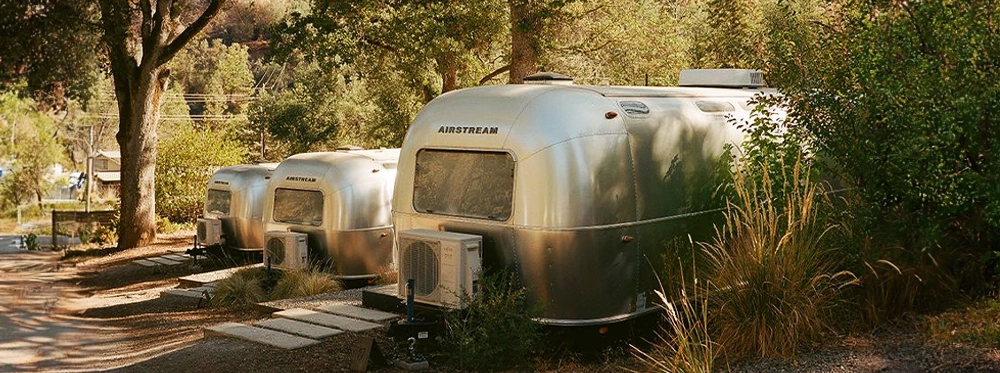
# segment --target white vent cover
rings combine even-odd
[[[303,233],[280,231],[270,231],[265,233],[265,238],[264,263],[266,266],[269,260],[272,267],[290,270],[303,269],[308,268],[309,263],[308,240],[307,234]]]
[[[744,69],[687,69],[680,72],[678,85],[684,87],[717,87],[740,88],[759,88],[764,86],[763,75],[760,70]]]
[[[407,279],[414,279],[414,298],[418,302],[451,308],[462,308],[466,306],[464,298],[478,291],[478,281],[481,268],[481,255],[482,237],[468,234],[417,229],[404,231],[398,233],[399,243],[399,296],[405,299]]]
[[[198,218],[196,227],[197,231],[197,237],[198,243],[204,246],[222,245],[222,231],[221,220],[209,218]]]

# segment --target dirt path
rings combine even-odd
[[[101,371],[128,366],[179,350],[200,340],[205,326],[226,321],[253,319],[254,313],[240,314],[224,310],[197,308],[193,305],[159,298],[160,290],[176,286],[175,273],[143,271],[137,266],[128,264],[130,257],[123,256],[111,262],[107,256],[84,262],[78,267],[60,263],[61,253],[44,251],[3,250],[0,254],[0,372],[41,371]]]
[[[127,352],[122,348],[120,352],[114,350],[126,336],[121,329],[103,323],[61,315],[62,308],[70,301],[81,297],[74,289],[59,282],[73,276],[73,271],[60,269],[58,264],[59,254],[51,252],[23,252],[3,253],[0,257],[0,358],[0,371],[36,371],[53,369],[71,371],[89,369],[107,358],[114,358]]]

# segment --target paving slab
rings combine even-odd
[[[329,304],[317,308],[321,311],[328,313],[379,323],[395,319],[401,317],[401,315],[364,308],[345,304]]]
[[[275,330],[308,338],[315,339],[323,339],[343,333],[342,330],[335,329],[285,318],[276,318],[254,323],[253,325],[259,327]]]
[[[194,299],[198,299],[202,298],[202,293],[199,291],[191,291],[188,289],[168,289],[161,292],[161,297],[170,296],[187,298]]]
[[[286,333],[268,329],[250,326],[231,322],[218,325],[205,329],[205,337],[225,337],[241,339],[249,341],[273,346],[285,349],[296,349],[320,343],[320,341]]]
[[[183,255],[175,254],[172,254],[168,255],[164,255],[160,257],[162,257],[171,260],[177,261],[181,261],[182,262],[190,259],[190,257]]]
[[[131,262],[144,267],[153,267],[158,266],[161,264],[144,259],[140,259],[138,260],[134,260]]]
[[[199,294],[203,292],[214,293],[215,289],[216,288],[212,287],[202,286],[203,287],[198,287],[186,289],[186,290],[195,292],[199,293]]]
[[[287,318],[308,323],[315,324],[332,328],[356,332],[380,328],[381,325],[351,318],[326,313],[303,309],[291,309],[272,313],[273,317]]]
[[[252,265],[230,268],[209,272],[200,273],[182,277],[178,279],[182,287],[195,287],[229,278],[234,273],[242,269],[248,268],[263,267],[262,263]]]
[[[151,258],[147,258],[147,260],[164,265],[170,266],[177,265],[181,264],[181,262],[175,261],[161,257],[153,257]]]

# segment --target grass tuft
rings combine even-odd
[[[285,271],[272,290],[270,294],[270,300],[296,298],[326,293],[338,291],[342,288],[339,281],[330,274],[313,269],[308,270],[303,270]]]
[[[262,286],[263,283],[267,276],[263,268],[246,268],[238,271],[228,278],[219,281],[211,300],[214,305],[243,307],[252,305],[267,300],[267,295]]]
[[[643,372],[710,373],[715,369],[715,344],[712,342],[709,327],[708,306],[707,297],[700,293],[695,283],[694,293],[689,297],[685,289],[681,289],[681,299],[671,303],[662,292],[656,291],[661,302],[659,306],[664,309],[667,326],[658,333],[656,342],[652,344],[648,353],[632,345],[633,353],[644,367]]]

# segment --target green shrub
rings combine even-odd
[[[161,216],[157,216],[156,219],[157,232],[167,234],[173,233],[179,230],[178,224],[172,223],[170,219]]]
[[[788,60],[772,75],[784,80],[781,89],[790,106],[789,114],[816,149],[853,183],[858,199],[853,216],[860,251],[859,269],[875,273],[868,283],[883,283],[884,274],[894,278],[884,288],[887,297],[900,290],[910,293],[904,304],[920,308],[963,293],[982,293],[984,281],[981,257],[1000,246],[1000,156],[998,117],[992,114],[1000,95],[1000,66],[993,62],[1000,51],[996,22],[982,15],[1000,12],[998,3],[933,1],[927,2],[858,1],[835,5],[828,21],[803,26],[820,36],[812,43],[796,43],[773,37],[772,42],[787,48]],[[954,285],[952,291],[933,289],[936,279],[921,281],[914,277],[937,272]]]
[[[235,306],[239,307],[252,305],[267,300],[267,295],[262,286],[267,276],[264,268],[246,268],[235,272],[233,275],[219,282],[214,292],[211,300],[214,305],[225,306]]]
[[[448,360],[462,370],[504,370],[520,367],[526,364],[541,339],[541,326],[533,320],[541,314],[541,309],[528,303],[526,290],[518,281],[515,274],[507,272],[498,272],[481,277],[481,292],[465,299],[469,305],[463,310],[458,310],[447,313],[444,318],[445,334],[441,340],[442,346]]]
[[[40,246],[37,239],[38,236],[34,233],[29,233],[22,236],[22,242],[25,248],[29,250],[39,250]]]
[[[775,205],[772,191],[776,189],[766,171],[761,173],[761,186],[751,182],[739,172],[734,179],[735,189],[739,197],[726,213],[726,223],[713,242],[705,245],[710,268],[707,278],[710,287],[709,306],[715,338],[725,355],[736,358],[792,357],[802,348],[818,341],[832,324],[833,312],[840,299],[840,288],[855,281],[851,273],[838,271],[842,264],[843,255],[824,245],[824,238],[832,227],[816,218],[824,203],[819,187],[807,177],[800,179],[799,175],[808,175],[808,170],[800,171],[798,163],[790,169],[792,175],[786,180],[799,180],[793,185],[780,186],[786,192],[781,205]]]
[[[93,232],[91,236],[91,242],[101,245],[108,244],[112,243],[117,241],[117,236],[114,229],[112,228],[101,225],[99,225]]]
[[[196,129],[189,125],[182,125],[177,128],[170,138],[161,141],[156,168],[157,172],[156,183],[156,207],[158,215],[177,223],[192,222],[201,214],[206,191],[205,186],[216,168],[242,163],[245,159],[246,151],[236,140],[230,140],[218,131]]]
[[[270,292],[269,298],[273,300],[303,297],[308,296],[339,291],[341,288],[339,281],[330,274],[313,269],[309,270],[303,270],[285,271]]]

